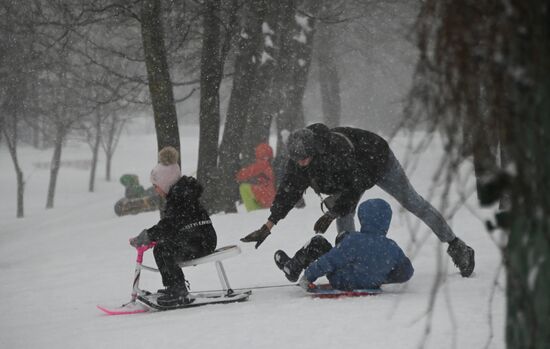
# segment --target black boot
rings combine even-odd
[[[300,263],[296,260],[290,258],[283,250],[279,250],[275,252],[274,257],[275,262],[278,268],[283,271],[287,279],[292,282],[296,282],[300,275],[303,268]]]
[[[162,295],[170,293],[169,292],[169,287],[164,287],[166,288],[158,289],[157,292],[158,294],[162,294]]]
[[[184,283],[175,286],[169,287],[165,290],[164,294],[157,298],[157,303],[161,306],[167,306],[165,307],[187,304],[191,302],[188,296],[189,293]]]
[[[280,270],[283,270],[284,266],[290,259],[290,258],[285,252],[281,250],[277,250],[274,255],[274,260],[277,266]]]
[[[170,292],[170,288],[174,286],[166,286],[165,288],[159,289],[157,291],[158,294],[166,294]],[[185,284],[187,288],[187,290],[190,290],[190,284],[188,280],[185,280]]]
[[[454,264],[459,268],[460,272],[463,277],[469,277],[472,273],[474,269],[475,265],[475,261],[474,250],[470,247],[465,244],[462,240],[457,237],[449,243],[448,247],[447,252],[452,259]]]

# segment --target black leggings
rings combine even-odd
[[[215,234],[212,242],[212,238],[200,240],[194,239],[184,239],[176,243],[169,240],[158,242],[153,251],[154,257],[158,268],[161,274],[163,285],[167,287],[176,286],[181,286],[185,284],[185,278],[181,268],[178,265],[178,263],[207,255],[213,252],[216,246]]]
[[[316,235],[304,246],[297,251],[293,258],[294,260],[298,262],[299,266],[303,269],[307,268],[310,264],[326,253],[332,249],[332,245],[321,235]]]

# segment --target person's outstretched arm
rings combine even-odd
[[[279,187],[275,198],[270,210],[271,214],[265,224],[263,224],[261,228],[249,234],[240,240],[243,242],[256,242],[255,248],[258,248],[270,234],[273,227],[279,220],[283,219],[294,206],[302,196],[305,190],[309,186],[309,182],[306,171],[301,169],[294,162],[289,161],[283,181]]]

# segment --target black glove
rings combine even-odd
[[[241,239],[242,242],[257,242],[255,246],[256,250],[270,234],[270,231],[268,227],[264,224],[260,229],[253,232]]]
[[[148,245],[152,242],[151,241],[148,235],[148,232],[145,228],[140,234],[135,237],[130,239],[130,245],[136,248],[137,248],[144,245]]]
[[[319,218],[314,225],[314,229],[315,233],[325,233],[328,228],[332,222],[332,221],[338,217],[329,211]]]

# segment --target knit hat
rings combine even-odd
[[[162,149],[158,155],[158,163],[151,172],[150,180],[152,184],[158,186],[163,192],[167,194],[172,186],[181,178],[181,171],[179,165],[177,164],[179,157],[178,151],[173,147],[168,146]]]
[[[303,128],[295,131],[289,136],[288,143],[288,150],[289,156],[292,160],[297,161],[305,159],[314,155],[315,154],[314,139],[314,132],[307,128]]]

